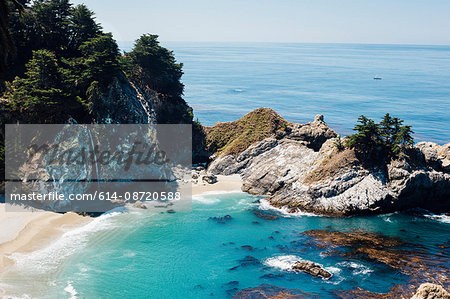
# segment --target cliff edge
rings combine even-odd
[[[354,149],[338,150],[335,144],[339,136],[326,124],[322,115],[317,115],[313,122],[305,124],[291,124],[285,121],[278,114],[277,118],[284,126],[282,130],[274,130],[265,138],[259,141],[250,142],[246,150],[231,152],[222,151],[215,155],[208,168],[210,173],[227,175],[238,173],[243,177],[243,191],[259,195],[265,195],[272,206],[285,209],[292,213],[300,211],[336,216],[345,216],[367,214],[378,214],[414,208],[421,208],[436,212],[447,212],[450,207],[450,143],[442,146],[429,142],[420,142],[410,148],[402,158],[387,162],[373,161],[369,163],[358,156]],[[236,139],[230,138],[227,144],[232,144]],[[211,131],[206,130],[207,138]],[[226,131],[227,136],[233,135]]]

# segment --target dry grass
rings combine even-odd
[[[349,149],[345,149],[344,151],[339,152],[334,149],[330,156],[324,159],[313,171],[309,173],[305,176],[304,183],[310,184],[311,183],[315,183],[323,181],[333,176],[341,171],[350,167],[357,164],[359,160],[357,158],[355,154],[354,150]]]
[[[211,127],[205,127],[206,139],[206,144],[208,151],[216,154],[219,156],[223,156],[231,154],[236,155],[244,151],[251,145],[268,137],[273,136],[279,131],[285,130],[290,123],[285,120],[278,114],[270,108],[259,108],[249,113],[240,119],[234,122],[218,123]]]

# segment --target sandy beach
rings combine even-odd
[[[84,217],[74,213],[58,214],[59,213],[25,210],[12,212],[8,210],[4,203],[0,203],[0,226],[2,230],[0,234],[0,278],[4,275],[13,264],[12,260],[8,258],[9,255],[16,252],[25,253],[31,252],[38,249],[46,247],[68,230],[78,227],[89,222],[92,218],[88,217]]]
[[[207,192],[231,191],[237,191],[241,190],[242,184],[242,180],[239,174],[236,174],[227,176],[223,175],[217,175],[217,182],[213,184],[210,184],[199,181],[197,184],[192,183],[192,194],[195,195],[201,194]]]
[[[14,263],[8,256],[13,253],[28,253],[48,246],[57,239],[65,232],[71,229],[79,227],[89,222],[93,219],[89,217],[84,217],[74,213],[58,214],[59,213],[25,209],[19,210],[15,206],[14,211],[8,211],[4,203],[0,203],[0,226],[2,230],[0,234],[0,279]],[[192,194],[196,195],[208,192],[235,191],[241,190],[242,181],[239,175],[224,176],[218,175],[216,183],[212,184],[201,182],[196,184],[192,184]]]

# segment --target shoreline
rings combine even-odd
[[[0,279],[13,268],[14,263],[9,257],[10,254],[17,253],[31,253],[40,249],[45,248],[57,240],[66,232],[83,226],[91,222],[94,218],[86,216],[82,216],[72,212],[63,214],[52,212],[26,209],[18,210],[15,206],[15,211],[6,211],[6,203],[0,203],[0,225],[2,229],[0,236]],[[205,193],[214,192],[226,192],[241,191],[242,181],[239,175],[232,175],[228,176],[218,175],[216,183],[212,184],[201,182],[196,184],[192,183],[192,196],[200,195]],[[5,290],[0,289],[0,294]]]
[[[0,236],[0,279],[13,268],[14,263],[8,256],[14,253],[29,253],[47,247],[68,231],[79,227],[88,223],[93,219],[90,217],[82,216],[75,213],[69,213],[61,214],[53,212],[43,211],[33,211],[23,208],[23,210],[11,212],[6,210],[6,203],[0,203],[0,225],[2,229]]]
[[[234,174],[232,175],[217,175],[217,182],[213,184],[203,183],[205,182],[192,183],[192,196],[199,195],[208,192],[226,192],[241,191],[243,192],[241,188],[243,183],[241,178],[239,174]]]

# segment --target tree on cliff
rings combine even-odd
[[[31,22],[32,27],[34,23],[35,37],[31,42],[37,42],[35,49],[47,49],[51,50],[57,54],[65,54],[68,50],[71,32],[70,28],[71,26],[70,18],[71,14],[71,5],[68,0],[54,0],[50,1],[42,0],[37,0],[33,2],[31,18],[28,22]]]
[[[70,92],[70,82],[62,69],[57,62],[56,56],[53,52],[46,50],[38,50],[33,52],[33,57],[26,65],[25,78],[15,78],[6,95],[12,110],[20,113],[22,121],[38,123],[55,123],[64,122],[70,114],[78,114],[82,108],[81,98],[73,97]]]
[[[182,69],[182,63],[177,63],[173,53],[159,44],[158,35],[144,34],[135,43],[133,50],[130,52],[124,55],[130,59],[131,59],[131,73],[138,71],[132,66],[139,66],[144,71],[148,81],[151,85],[150,87],[160,93],[175,96],[181,96],[185,87],[180,81],[183,74]]]
[[[366,155],[370,156],[382,149],[381,148],[381,141],[380,130],[379,125],[372,120],[363,115],[358,118],[359,125],[357,123],[353,129],[358,132],[349,136],[347,140],[347,145],[348,147],[357,149],[360,152]]]
[[[356,150],[366,158],[372,159],[383,158],[399,158],[405,148],[412,145],[414,141],[413,140],[411,126],[407,125],[403,125],[403,120],[395,117],[391,117],[388,112],[382,119],[381,123],[377,123],[363,115],[358,118],[358,122],[353,129],[356,133],[348,137],[346,144],[349,148],[353,148]]]
[[[393,154],[393,156],[397,156],[401,154],[402,149],[407,146],[413,144],[413,139],[411,135],[412,133],[411,126],[407,125],[402,125],[404,121],[395,117],[391,117],[388,112],[383,118],[380,124],[380,131],[384,146],[387,148],[388,152]]]
[[[98,81],[102,87],[107,86],[120,70],[119,60],[118,62],[119,54],[119,50],[117,45],[111,34],[107,34],[99,35],[88,40],[81,45],[79,49],[82,54],[81,65],[82,65],[81,80],[88,84],[94,81]]]
[[[70,22],[71,28],[70,45],[72,49],[78,49],[82,44],[90,39],[95,37],[101,33],[102,28],[95,20],[94,13],[90,10],[82,3],[71,10]]]

